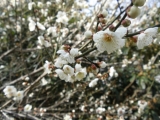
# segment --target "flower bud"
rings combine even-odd
[[[133,4],[136,6],[143,6],[146,1],[147,0],[133,0]]]
[[[86,31],[84,34],[85,38],[91,38],[92,36],[92,32],[90,31]]]
[[[136,18],[140,13],[140,9],[136,6],[134,5],[130,7],[127,11],[127,13],[128,17],[132,18]]]
[[[111,25],[110,24],[109,29],[110,31],[114,31],[115,30],[115,26]]]
[[[104,8],[101,14],[105,17],[106,17],[108,13],[107,12]]]
[[[121,24],[125,27],[128,27],[131,23],[131,21],[127,19],[123,20]]]

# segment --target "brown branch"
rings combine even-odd
[[[14,80],[6,85],[5,85],[1,87],[0,86],[0,90],[4,89],[5,86],[6,88],[6,86],[14,84],[24,79],[24,78],[37,73],[43,70],[43,67],[40,67],[40,68],[26,75],[22,76],[17,79]]]

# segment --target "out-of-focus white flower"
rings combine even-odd
[[[31,112],[32,106],[33,105],[28,104],[26,106],[25,104],[24,111],[25,112]]]
[[[13,100],[17,101],[21,101],[23,99],[24,95],[23,96],[24,91],[17,91],[15,95],[14,96]]]
[[[147,102],[143,100],[139,100],[138,102],[139,110],[138,108],[138,113],[141,114],[147,106],[149,104]]]
[[[69,33],[69,29],[68,28],[64,28],[60,30],[62,34],[62,37],[64,37]]]
[[[4,65],[0,65],[0,69],[2,69],[6,67]]]
[[[50,81],[45,79],[46,78],[42,78],[41,81],[41,85],[43,86],[47,85]]]
[[[31,18],[29,21],[30,21],[29,24],[29,29],[30,31],[34,31],[37,25],[38,29],[43,30],[45,30],[45,28],[41,23],[37,22],[38,23],[34,22]]]
[[[160,83],[160,75],[156,75],[158,76],[155,76],[155,81],[159,83]]]
[[[6,86],[4,90],[3,91],[7,98],[10,98],[16,95],[17,91],[17,89],[13,86]]]
[[[20,25],[16,25],[16,30],[17,32],[21,32],[21,26]]]
[[[71,116],[67,114],[66,114],[63,119],[64,120],[72,120]]]
[[[105,17],[107,16],[108,12],[105,10],[107,9],[103,9],[101,14]]]
[[[38,39],[38,46],[36,46],[40,49],[43,47],[50,47],[51,45],[51,43],[49,41],[45,40],[43,36],[39,36]]]
[[[158,29],[158,27],[154,27],[156,28],[150,28],[146,29],[143,33],[141,33],[138,37],[137,45],[138,49],[144,49],[142,48],[151,44],[153,40],[153,37],[155,37],[157,33]]]
[[[69,19],[68,18],[66,13],[61,11],[60,10],[56,16],[57,17],[56,22],[66,24],[68,24]]]
[[[46,2],[48,8],[49,7],[50,7],[52,3],[49,1]]]
[[[31,10],[32,10],[32,9],[35,5],[35,3],[33,2],[29,2],[28,5],[28,9]]]
[[[104,68],[108,65],[103,61],[102,61],[98,63],[100,67],[100,68]]]
[[[42,2],[38,2],[37,5],[40,9],[41,8],[43,7],[43,3]]]
[[[28,77],[29,76],[25,77],[25,79],[23,80],[28,81],[31,79]]]
[[[99,107],[96,109],[96,113],[101,114],[104,112],[105,112],[105,108]]]
[[[64,71],[60,69],[56,69],[55,71],[58,75],[61,80],[66,80],[68,77],[68,75],[64,73]]]
[[[56,52],[60,54],[60,57],[63,57],[61,58],[65,60],[69,63],[75,63],[75,57],[79,55],[79,53],[77,48],[73,48],[69,51],[63,50],[59,50]]]
[[[45,30],[44,24],[43,26],[41,23],[37,22],[37,27],[41,30]]]
[[[126,34],[127,30],[126,28],[122,27],[118,28],[115,32],[108,31],[110,30],[100,31],[93,35],[93,39],[98,50],[98,51],[102,52],[107,51],[109,53],[111,53],[118,49],[119,49],[125,45],[125,39],[122,39],[122,37]]]
[[[126,67],[127,65],[132,63],[133,62],[126,60],[128,59],[124,59],[122,62],[122,64],[123,62],[122,67]]]
[[[89,83],[89,87],[93,87],[97,85],[98,79],[99,78],[96,78]]]
[[[74,73],[74,68],[72,68],[72,67],[68,65],[64,65],[63,69],[64,73],[69,74],[72,76]]]
[[[86,39],[92,38],[92,33],[89,29],[89,31],[86,31],[84,34],[85,38],[88,38]]]
[[[109,71],[109,75],[111,78],[114,77],[118,77],[118,73],[116,71],[113,66],[112,66]]]
[[[60,68],[65,64],[69,63],[65,60],[61,58],[63,57],[58,57],[55,61],[55,65],[54,63],[55,67]]]
[[[123,116],[124,115],[126,111],[125,107],[121,107],[117,109],[117,112],[118,116]]]
[[[32,20],[30,20],[29,25],[29,29],[30,31],[34,31],[36,26],[36,23]]]
[[[71,56],[74,56],[75,57],[79,55],[79,49],[77,48],[72,48],[70,51]]]
[[[79,64],[76,64],[75,67],[75,76],[76,80],[80,81],[81,80],[86,77],[87,73],[86,68],[81,68],[83,67]]]
[[[143,69],[146,70],[150,70],[151,68],[152,67],[148,64],[144,64],[146,65],[143,65]]]
[[[48,74],[52,73],[52,66],[51,68],[52,63],[48,61],[45,61],[45,63],[43,67],[44,67],[44,72]]]
[[[52,34],[53,37],[56,37],[57,35],[57,28],[55,27],[50,27],[47,29],[47,33],[48,35]]]

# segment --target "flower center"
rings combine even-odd
[[[106,33],[104,35],[104,40],[107,42],[111,42],[112,40],[112,36]]]

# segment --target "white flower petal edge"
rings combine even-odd
[[[155,37],[157,33],[158,29],[158,27],[154,27],[156,28],[150,28],[146,29],[143,33],[141,33],[138,37],[137,45],[138,49],[142,49],[146,46],[150,45],[152,43],[153,39],[153,37]]]
[[[121,27],[114,32],[108,31],[110,30],[100,31],[93,35],[93,39],[98,50],[98,51],[102,52],[107,51],[109,53],[111,53],[118,49],[119,49],[125,45],[125,39],[122,39],[122,37],[126,34],[127,30],[126,28],[122,27]]]

